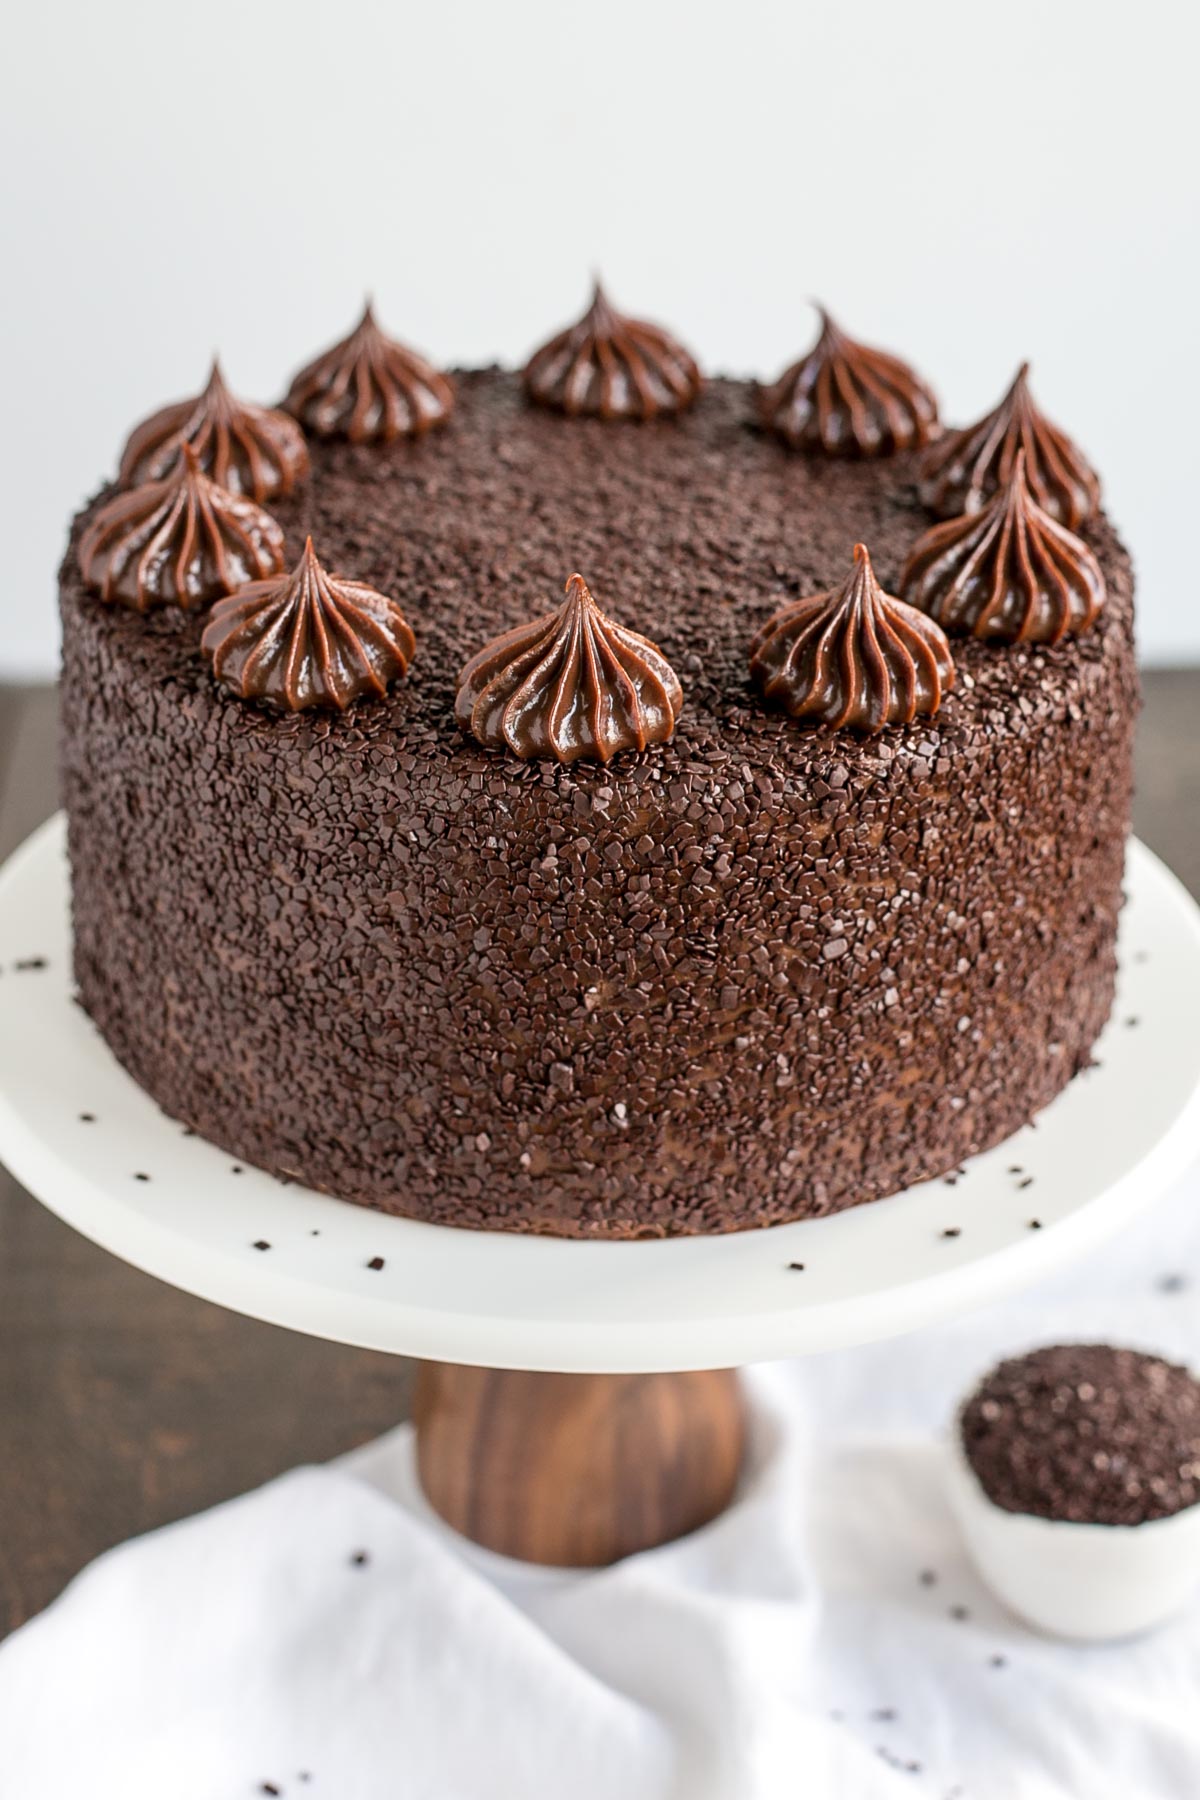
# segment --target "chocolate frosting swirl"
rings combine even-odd
[[[257,502],[288,494],[309,470],[308,452],[302,431],[288,414],[243,402],[232,395],[226,385],[218,362],[214,360],[208,384],[198,397],[166,407],[137,425],[123,449],[118,478],[124,487],[165,479],[179,469],[184,444],[193,446],[202,468],[217,484],[231,493],[248,495]]]
[[[313,708],[343,710],[359,698],[382,696],[392,681],[404,676],[415,651],[415,636],[396,603],[365,584],[326,572],[319,564],[310,536],[298,565],[284,578],[255,582],[215,606],[200,641],[218,679],[240,698],[295,712]]]
[[[559,609],[494,639],[464,665],[454,709],[459,724],[487,748],[506,748],[521,758],[552,758],[563,764],[585,757],[607,763],[613,755],[670,739],[683,704],[682,688],[668,661],[653,643],[617,624],[600,610],[581,576],[574,573],[566,583],[566,599]]]
[[[937,403],[933,394],[908,365],[893,356],[854,341],[837,327],[823,308],[818,308],[822,329],[814,347],[761,393],[761,410],[764,423],[794,449],[817,451],[836,456],[874,457],[925,444],[937,431]]]
[[[888,724],[911,722],[918,714],[933,715],[954,681],[954,666],[948,642],[940,627],[923,613],[884,592],[875,577],[865,545],[854,546],[854,569],[842,588],[795,600],[780,608],[757,633],[750,647],[750,671],[768,704],[812,723],[876,733]]]
[[[1007,485],[1019,450],[1025,450],[1026,478],[1036,503],[1056,520],[1073,530],[1099,506],[1100,481],[1076,445],[1035,407],[1028,385],[1029,364],[1024,362],[999,406],[976,424],[947,434],[926,453],[921,472],[920,495],[923,503],[942,519],[978,511],[994,493]]]
[[[417,436],[449,417],[455,400],[450,382],[420,355],[385,335],[377,324],[369,301],[355,331],[304,367],[294,378],[284,404],[308,430],[321,437],[343,437],[354,443],[391,441],[400,437]]]
[[[917,539],[899,580],[902,597],[932,617],[949,633],[1013,642],[1055,643],[1068,633],[1083,633],[1093,624],[1105,600],[1105,581],[1096,559],[1086,545],[1035,502],[1026,477],[1025,451],[1020,449],[1007,482],[980,511],[938,524]]]
[[[679,412],[691,404],[702,388],[701,372],[691,355],[661,327],[617,314],[597,282],[590,307],[578,323],[553,338],[532,355],[524,373],[526,392],[537,404],[572,415],[643,420]]]
[[[187,610],[200,607],[254,579],[282,570],[284,534],[271,516],[250,499],[223,490],[202,471],[197,450],[185,442],[182,465],[172,476],[117,496],[100,509],[81,536],[78,554],[83,578],[105,603],[120,603],[141,612],[173,604]]]

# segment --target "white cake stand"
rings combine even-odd
[[[418,1407],[426,1485],[443,1511],[481,1540],[551,1560],[604,1561],[604,1554],[542,1554],[546,1530],[481,1523],[479,1488],[501,1479],[481,1467],[481,1442],[512,1438],[507,1479],[527,1511],[530,1449],[560,1399],[552,1486],[565,1495],[576,1478],[594,1493],[596,1468],[562,1464],[583,1406],[594,1441],[618,1389],[596,1377],[643,1377],[636,1408],[624,1386],[624,1434],[636,1412],[642,1424],[630,1443],[606,1451],[648,1469],[664,1436],[671,1441],[672,1485],[685,1490],[692,1477],[679,1458],[703,1423],[696,1459],[728,1493],[741,1443],[731,1377],[706,1374],[685,1382],[662,1371],[710,1371],[886,1337],[963,1312],[1029,1283],[1107,1236],[1159,1193],[1200,1148],[1200,912],[1173,875],[1141,844],[1130,843],[1116,1006],[1090,1069],[1025,1129],[957,1174],[828,1219],[704,1239],[603,1243],[463,1231],[388,1217],[281,1182],[182,1132],[122,1070],[73,998],[63,822],[52,819],[0,872],[0,1156],[29,1190],[76,1229],[139,1268],[215,1303],[313,1335],[437,1362]],[[590,1379],[567,1384],[499,1376],[501,1370],[569,1373]],[[675,1534],[636,1521],[619,1539],[624,1546]]]

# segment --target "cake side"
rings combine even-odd
[[[894,576],[922,523],[911,458],[835,466],[791,457],[753,430],[749,384],[715,383],[687,418],[642,429],[557,419],[522,406],[513,378],[487,371],[462,380],[456,417],[419,449],[314,445],[312,486],[274,509],[294,549],[312,529],[328,559],[398,597],[417,634],[417,658],[403,687],[342,717],[270,717],[218,691],[195,650],[202,621],[162,613],[142,621],[95,606],[65,563],[63,742],[80,996],[117,1055],[166,1110],[243,1159],[368,1204],[444,1222],[596,1235],[725,1230],[832,1211],[943,1171],[1025,1123],[1085,1062],[1111,1004],[1136,700],[1129,562],[1103,518],[1085,530],[1108,582],[1109,602],[1094,632],[1050,649],[955,644],[960,679],[936,718],[867,738],[798,728],[761,710],[745,681],[748,637],[787,593],[835,579],[855,538],[867,538],[884,580]],[[518,763],[464,742],[451,714],[456,670],[489,633],[533,615],[577,562],[627,624],[655,638],[683,678],[687,698],[675,739],[610,766]]]

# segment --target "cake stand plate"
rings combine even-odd
[[[999,1147],[972,1159],[954,1180],[931,1180],[890,1199],[824,1219],[717,1237],[610,1243],[471,1232],[388,1217],[277,1180],[182,1132],[122,1070],[72,996],[64,826],[55,818],[30,839],[0,874],[0,1155],[20,1181],[69,1224],[137,1267],[206,1299],[279,1325],[363,1347],[498,1369],[591,1372],[710,1370],[883,1338],[971,1309],[1031,1282],[1114,1231],[1169,1183],[1200,1145],[1200,912],[1177,881],[1140,843],[1130,843],[1116,1007],[1089,1069],[1029,1126]]]

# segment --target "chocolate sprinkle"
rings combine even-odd
[[[1200,1501],[1200,1385],[1186,1368],[1147,1353],[1100,1344],[1051,1346],[1001,1363],[983,1381],[961,1411],[960,1428],[964,1452],[986,1494],[1002,1509],[1054,1519],[1131,1526],[1178,1512]]]
[[[381,1256],[376,1256],[369,1260],[366,1266],[369,1270],[376,1271],[382,1270],[385,1266],[385,1259]]]
[[[358,1550],[351,1555],[350,1560],[352,1566],[359,1567],[365,1566],[369,1561],[369,1553],[363,1550]]]
[[[344,714],[269,715],[220,691],[198,652],[198,618],[96,606],[82,591],[73,553],[63,566],[63,781],[70,833],[77,984],[87,1010],[124,1066],[171,1115],[190,1119],[231,1158],[383,1210],[456,1225],[612,1238],[718,1231],[827,1214],[948,1172],[1027,1122],[1083,1065],[1112,1005],[1136,700],[1130,561],[1102,515],[1084,528],[1110,592],[1095,630],[1052,648],[962,643],[956,684],[937,715],[865,740],[765,713],[746,676],[748,638],[786,599],[836,584],[855,540],[867,541],[882,580],[893,580],[917,528],[914,452],[868,461],[799,457],[754,429],[752,384],[714,380],[687,414],[631,430],[527,406],[516,375],[484,370],[461,376],[455,415],[439,433],[386,445],[312,444],[312,481],[273,505],[293,549],[312,530],[332,563],[398,598],[421,646],[407,680]],[[620,600],[622,621],[660,645],[687,693],[676,737],[611,765],[525,763],[462,739],[450,712],[463,657],[488,636],[535,616],[567,558]]]
[[[255,1241],[252,1247],[259,1251],[267,1251],[272,1247],[269,1241],[260,1239]]]

